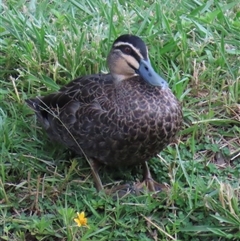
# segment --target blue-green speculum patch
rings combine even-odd
[[[168,87],[168,85],[166,81],[155,72],[151,65],[150,61],[148,60],[141,59],[139,64],[139,68],[137,71],[137,72],[145,81],[151,85],[156,86],[158,86],[164,88]]]

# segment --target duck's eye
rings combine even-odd
[[[129,54],[133,51],[132,50],[130,47],[124,47],[124,50],[123,48],[124,53]]]

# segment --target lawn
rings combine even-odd
[[[169,0],[149,1],[67,0],[2,0],[0,22],[0,147],[0,240],[23,241],[66,241],[84,240],[113,241],[143,240],[150,241],[213,241],[240,240],[240,5],[239,1]],[[154,178],[159,182],[168,185],[169,189],[158,194],[146,193],[118,198],[96,192],[88,163],[84,160],[72,155],[64,148],[56,143],[51,142],[36,121],[34,114],[25,103],[25,99],[54,92],[74,78],[94,73],[107,72],[106,57],[115,38],[124,33],[139,35],[147,44],[152,65],[168,82],[170,87],[183,106],[184,122],[176,143],[171,144],[155,158],[149,161]],[[140,167],[116,170],[103,167],[100,172],[104,184],[114,183],[120,180],[124,183],[142,179]],[[74,220],[83,210],[88,220],[86,225],[78,227]]]

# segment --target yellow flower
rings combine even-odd
[[[85,226],[87,226],[87,217],[86,219],[85,214],[86,213],[82,212],[79,214],[77,211],[77,218],[74,219],[74,220],[77,224],[78,227]]]

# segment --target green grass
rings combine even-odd
[[[212,1],[169,0],[165,1],[127,1],[89,0],[83,1],[10,0],[1,2],[0,49],[0,141],[1,148],[0,159],[0,240],[23,241],[50,240],[119,240],[151,240],[206,241],[240,240],[240,68],[240,6],[239,1],[220,0]],[[169,184],[169,191],[156,196],[145,194],[138,196],[130,195],[122,199],[115,199],[96,192],[87,162],[83,160],[68,157],[67,151],[49,140],[44,132],[38,125],[32,112],[23,101],[28,98],[53,92],[76,77],[107,70],[105,59],[113,41],[117,36],[124,33],[131,33],[141,36],[148,45],[151,61],[155,69],[168,80],[171,88],[183,105],[184,117],[184,126],[179,136],[179,146],[172,144],[162,151],[159,158],[155,158],[150,161],[150,167],[156,180],[160,182]],[[139,167],[115,173],[103,167],[101,175],[105,184],[118,180],[133,181],[141,178]],[[78,212],[85,211],[88,221],[89,228],[76,226],[73,220]]]

